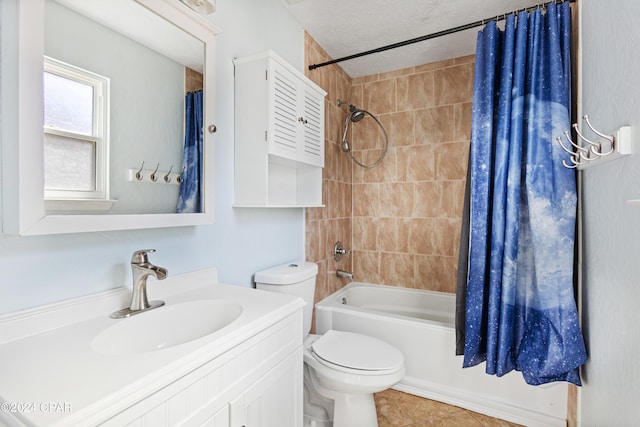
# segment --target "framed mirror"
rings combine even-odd
[[[189,127],[185,120],[186,93],[198,89],[196,80],[201,80],[202,128],[213,124],[214,36],[220,32],[212,24],[176,0],[13,0],[2,3],[2,81],[3,205],[4,233],[30,235],[195,225],[213,223],[213,134],[202,129],[199,207],[176,214],[176,208],[182,172],[185,132]],[[44,98],[43,93],[60,93],[57,99],[69,98],[80,105],[81,95],[73,95],[87,88],[94,94],[86,99],[109,101],[89,107],[87,130],[73,133],[77,124],[68,122],[83,114],[69,114],[60,120],[47,112],[53,96]],[[89,177],[86,187],[100,187],[99,170],[107,170],[96,197],[66,197],[58,189],[69,174]],[[81,86],[78,92],[68,86],[56,92],[55,80]],[[106,89],[97,90],[91,76],[107,82]],[[64,171],[67,164],[87,166],[86,172],[75,166]],[[191,86],[188,76],[195,76],[196,87]],[[103,129],[107,132],[92,134],[91,129]],[[99,111],[107,112],[101,120]]]

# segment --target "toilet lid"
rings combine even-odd
[[[332,364],[353,369],[373,371],[381,371],[399,368],[404,362],[404,356],[398,349],[381,340],[365,335],[356,333],[330,330],[310,345],[314,354],[321,359]]]

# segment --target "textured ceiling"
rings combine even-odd
[[[536,0],[330,0],[282,0],[286,8],[326,51],[334,59],[475,22],[539,4]],[[400,69],[416,65],[473,54],[475,50],[475,39],[480,26],[472,29],[403,47],[343,62],[339,65],[352,77],[356,77]]]

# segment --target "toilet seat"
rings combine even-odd
[[[321,364],[340,371],[362,375],[384,375],[398,371],[404,365],[404,355],[394,347],[383,341],[363,334],[333,330],[329,330],[311,344],[311,352],[314,358]]]

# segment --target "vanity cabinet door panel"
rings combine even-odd
[[[137,426],[205,426],[228,427],[231,414],[229,402],[246,402],[238,407],[247,408],[247,413],[257,420],[262,416],[255,405],[267,404],[274,407],[273,411],[267,407],[265,420],[285,420],[285,422],[240,424],[233,422],[234,426],[270,426],[275,427],[300,426],[302,421],[302,314],[301,310],[270,326],[246,341],[200,367],[162,389],[149,391],[150,395],[102,423],[104,427]],[[299,416],[300,423],[291,422]]]
[[[213,416],[200,425],[202,427],[229,427],[230,423],[229,412],[229,405],[227,405],[219,411]]]
[[[297,427],[303,424],[303,367],[302,346],[260,379],[237,398],[232,401],[230,405],[231,420],[230,427]]]

